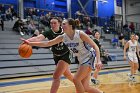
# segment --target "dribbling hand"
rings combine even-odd
[[[23,42],[28,44],[31,43],[27,40],[23,38],[20,38]]]

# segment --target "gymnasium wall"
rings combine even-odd
[[[106,0],[109,2],[104,3],[106,2],[102,3],[104,2],[98,2],[98,17],[109,17],[113,15],[114,15],[114,0]]]
[[[67,0],[24,0],[24,8],[29,7],[33,7],[43,9],[56,11],[67,12]]]
[[[91,16],[93,16],[93,0],[80,0],[80,1],[82,5],[85,9],[86,13]],[[75,16],[76,11],[80,11],[79,10],[84,13],[83,9],[82,8],[78,2],[78,0],[71,0],[71,7],[72,13],[72,17],[76,17]]]
[[[135,23],[140,23],[140,10],[139,12],[140,6],[140,0],[133,0],[135,1],[131,0],[126,0],[126,21],[137,22]]]
[[[29,7],[33,7],[42,9],[51,10],[65,12],[67,12],[67,0],[24,0],[24,8]],[[103,3],[99,2],[98,5],[98,16],[101,17],[105,17],[112,16],[114,13],[114,0],[106,0],[109,2],[107,3]],[[85,6],[85,9],[88,15],[93,16],[94,12],[93,9],[94,11],[93,6],[94,5],[93,2],[94,4],[93,0],[80,0],[83,6]],[[72,1],[71,6],[72,14],[73,14],[72,16],[74,17],[74,13],[79,10],[82,10],[81,6],[79,5],[78,0],[70,0]],[[0,3],[7,4],[11,4],[15,6],[16,10],[18,10],[17,8],[18,0],[0,0]]]

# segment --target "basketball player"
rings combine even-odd
[[[69,57],[70,52],[68,48],[64,43],[60,42],[61,43],[57,43],[52,46],[51,49],[53,53],[53,56],[56,66],[55,70],[53,74],[53,80],[51,88],[50,93],[57,93],[58,87],[59,89],[60,81],[60,77],[63,75],[71,81],[73,81],[73,77],[69,68],[69,66],[71,63],[71,61]],[[50,40],[51,40],[58,36],[63,34],[63,32],[60,26],[61,24],[61,20],[56,17],[55,17],[50,20],[50,24],[51,28],[49,29],[48,29],[41,34],[36,37],[33,37],[29,39],[27,39],[27,41],[34,42],[42,41],[43,40],[47,38]]]
[[[138,43],[138,47],[140,48],[140,45],[138,39],[139,41],[139,36],[137,35],[135,35],[135,38]],[[137,53],[139,67],[138,72],[139,74],[140,72],[140,58],[139,58]],[[140,51],[139,52],[140,54]]]
[[[138,44],[136,40],[135,41],[135,36],[133,33],[130,37],[130,40],[125,44],[124,49],[124,60],[126,60],[126,52],[127,48],[128,50],[127,54],[128,52],[127,56],[128,54],[128,59],[130,67],[130,70],[131,72],[129,76],[129,80],[134,81],[135,81],[134,73],[135,75],[137,68],[138,70],[138,59],[136,53],[137,52],[139,58],[139,54],[138,50],[139,52],[138,45]]]
[[[79,63],[80,64],[78,69],[74,76],[73,81],[75,85],[77,93],[86,93],[84,92],[91,93],[103,93],[102,91],[93,87],[90,87],[89,83],[90,79],[90,75],[92,70],[94,67],[94,62],[95,56],[85,47],[84,43],[88,43],[91,47],[92,46],[96,53],[97,63],[95,64],[96,68],[101,69],[102,65],[100,59],[100,52],[98,47],[89,36],[84,33],[83,31],[75,30],[75,23],[74,19],[71,18],[63,20],[62,25],[63,31],[64,29],[64,34],[62,35],[60,35],[54,39],[47,42],[30,42],[27,40],[25,40],[23,41],[33,46],[37,46],[44,47],[52,46],[61,42],[64,42],[75,56],[77,56]]]
[[[91,82],[94,84],[99,84],[99,81],[97,80],[98,76],[98,74],[101,69],[99,69],[95,67],[95,70],[92,77],[91,78]],[[101,55],[101,44],[99,40],[100,40],[100,34],[97,30],[94,34],[94,39],[93,40],[97,45],[99,47],[100,53]],[[96,61],[95,62],[96,64]]]

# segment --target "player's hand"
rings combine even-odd
[[[125,55],[123,59],[124,59],[125,62],[126,60],[126,56]]]
[[[23,42],[28,44],[31,43],[27,40],[23,38],[20,38]]]
[[[99,62],[95,64],[95,67],[98,69],[102,69],[103,65],[101,62]]]

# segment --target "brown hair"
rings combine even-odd
[[[59,18],[57,17],[53,17],[49,20],[51,21],[53,19],[59,20],[57,21],[60,23],[63,21]]]
[[[74,19],[70,18],[67,19],[67,20],[70,26],[71,25],[72,25],[72,29],[75,29],[76,25],[76,23]]]

